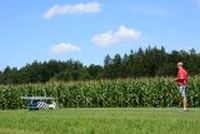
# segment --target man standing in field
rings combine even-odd
[[[187,91],[188,79],[188,75],[187,71],[183,68],[183,64],[182,62],[178,62],[177,65],[178,71],[177,75],[176,82],[179,88],[181,95],[181,96],[183,100],[183,111],[187,111]]]

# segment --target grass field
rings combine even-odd
[[[191,109],[187,112],[182,112],[181,109],[175,108],[164,109],[144,108],[132,108],[100,109],[94,109],[61,109],[53,111],[38,111],[30,112],[26,110],[6,111],[0,111],[0,134],[196,134],[200,133],[200,109]]]

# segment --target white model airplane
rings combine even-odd
[[[20,97],[22,100],[27,100],[28,102],[28,106],[29,110],[33,110],[46,109],[55,109],[56,107],[56,102],[55,102],[53,97],[47,97],[43,96],[45,97],[39,96],[33,96],[29,97],[24,96]]]

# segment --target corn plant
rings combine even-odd
[[[93,81],[79,82],[70,82],[66,83],[62,82],[42,84],[11,85],[0,85],[0,109],[15,109],[24,108],[25,104],[20,100],[20,96],[49,96],[54,97],[57,103],[61,108],[78,107],[179,107],[180,98],[179,91],[175,83],[173,78],[141,78],[139,79],[130,79],[108,80]],[[200,107],[200,81],[199,77],[190,78],[188,89],[189,89],[188,98],[189,102],[189,106],[194,107]]]

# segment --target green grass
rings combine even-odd
[[[177,108],[162,109],[146,108],[132,108],[100,109],[94,109],[61,109],[53,111],[38,111],[30,112],[26,110],[6,111],[0,111],[0,134],[196,134],[200,133],[200,109],[191,109],[187,112],[182,112],[182,110]]]

